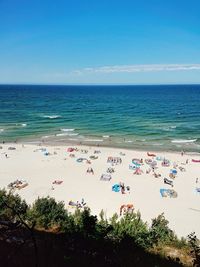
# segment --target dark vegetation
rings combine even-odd
[[[91,215],[88,207],[82,211],[77,209],[74,214],[69,213],[64,207],[62,202],[57,202],[51,198],[42,198],[37,200],[32,206],[28,206],[18,195],[14,195],[3,190],[0,190],[0,266],[7,267],[7,266],[18,267],[25,266],[32,267],[71,266],[89,266],[102,267],[113,266],[118,267],[141,266],[200,266],[200,249],[198,241],[193,232],[187,239],[178,239],[174,233],[168,228],[168,223],[163,214],[152,220],[152,224],[150,228],[141,220],[140,212],[127,214],[120,218],[115,213],[112,218],[107,221],[102,210],[98,220],[96,216]]]

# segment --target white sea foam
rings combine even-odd
[[[78,133],[69,133],[68,136],[78,136]]]
[[[56,134],[56,136],[67,136],[69,134],[63,133],[59,133],[61,134]]]
[[[167,131],[173,131],[171,130],[176,129],[177,126],[165,126],[167,127],[163,127],[162,130]]]
[[[45,115],[41,117],[45,118],[54,119],[62,117],[61,115]]]
[[[62,131],[65,132],[71,132],[75,130],[75,129],[62,128],[63,129],[59,129]]]
[[[83,141],[90,142],[103,142],[103,140],[101,139],[86,139]]]
[[[4,129],[0,129],[0,133],[4,131]]]
[[[105,138],[109,138],[111,136],[107,135],[104,135],[101,137]]]
[[[181,140],[173,140],[170,142],[175,143],[192,143],[197,141],[197,139],[183,140],[185,139]]]
[[[61,134],[56,134],[56,136],[77,136],[79,134],[77,133],[59,133]]]
[[[19,126],[18,127],[20,126],[21,127],[26,127],[28,125],[25,123],[15,123],[15,126]]]
[[[134,142],[130,140],[126,140],[125,143],[132,143]]]

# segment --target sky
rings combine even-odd
[[[200,0],[93,0],[0,0],[0,84],[20,83],[31,84],[157,84],[200,83]]]

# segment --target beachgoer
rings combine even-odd
[[[196,183],[198,183],[198,178],[196,178]]]
[[[84,198],[82,198],[81,203],[82,206],[85,206],[86,205],[86,201],[85,203]]]
[[[124,194],[125,194],[125,188],[124,183],[121,183],[121,193]]]
[[[189,161],[189,160],[187,158],[186,163],[187,165]]]
[[[5,154],[5,157],[8,158],[8,156],[9,155]]]
[[[181,151],[181,156],[185,155],[184,154],[184,151]]]
[[[129,194],[130,192],[130,186],[127,186],[126,189],[128,192]]]

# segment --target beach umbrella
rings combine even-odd
[[[173,169],[169,171],[171,172],[171,173],[175,175],[177,174],[177,170],[175,169]]]

